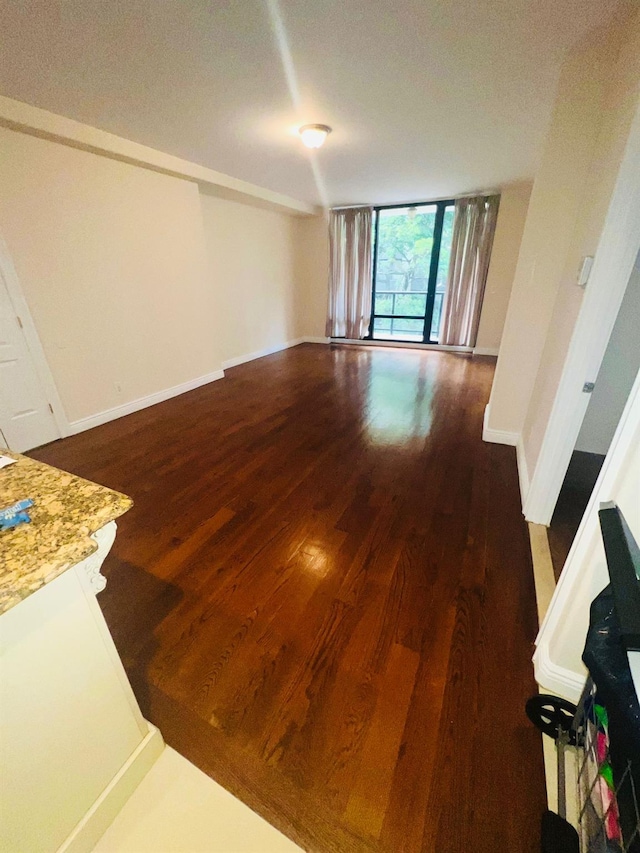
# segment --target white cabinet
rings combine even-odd
[[[7,853],[36,853],[61,850],[89,851],[164,747],[159,732],[143,719],[95,596],[106,581],[98,571],[114,539],[116,525],[112,521],[93,535],[100,545],[97,551],[0,616],[0,850]]]

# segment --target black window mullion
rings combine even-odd
[[[371,312],[369,332],[365,339],[373,339],[375,312],[376,288],[377,259],[378,253],[378,244],[379,222],[380,214],[378,209],[375,209],[375,219],[374,232],[373,253],[372,276],[372,293]]]
[[[407,315],[385,314],[375,314],[375,318],[386,319],[412,319],[419,320],[424,319],[424,314],[416,315]]]
[[[446,202],[438,202],[435,222],[434,227],[434,234],[427,291],[423,336],[423,343],[432,343],[431,338],[431,327],[435,301],[435,295],[441,243]]]

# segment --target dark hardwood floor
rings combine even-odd
[[[605,459],[604,455],[595,454],[582,451],[574,451],[561,489],[548,532],[548,537],[555,578],[558,580],[592,493],[599,474]]]
[[[93,430],[34,451],[32,456],[132,495],[136,506],[119,521],[119,535],[103,569],[109,581],[99,600],[145,715],[160,728],[167,742],[309,851],[462,852],[539,851],[539,819],[545,804],[541,740],[524,716],[524,700],[536,690],[530,662],[537,623],[528,537],[521,513],[514,448],[482,443],[482,418],[493,374],[493,361],[431,351],[305,345],[229,370],[226,379]]]

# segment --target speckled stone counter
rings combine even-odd
[[[96,551],[97,543],[90,536],[110,521],[125,513],[132,505],[131,499],[117,492],[23,456],[0,448],[0,453],[15,459],[16,463],[0,469],[0,508],[5,508],[22,499],[30,498],[34,504],[28,511],[32,521],[10,530],[0,531],[0,613],[5,612],[52,580]]]

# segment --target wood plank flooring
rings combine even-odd
[[[103,568],[109,582],[99,600],[145,715],[161,729],[166,741],[310,852],[377,851],[381,853],[539,851],[539,819],[545,804],[540,736],[526,721],[523,702],[535,689],[530,661],[537,624],[528,539],[520,508],[514,449],[481,442],[482,418],[493,374],[492,361],[433,351],[304,345],[227,371],[226,379],[101,427],[32,452],[32,456],[132,495],[136,505],[120,521],[115,545]]]

